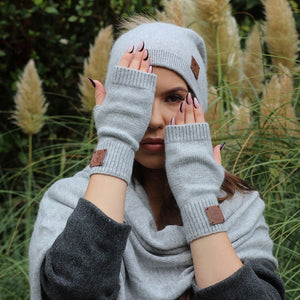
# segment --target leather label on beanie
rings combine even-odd
[[[190,66],[193,73],[197,81],[199,74],[200,68],[197,62],[193,56],[192,57],[191,62],[191,66]]]
[[[205,208],[206,212],[210,222],[210,225],[214,225],[222,223],[226,222],[225,221],[225,219],[221,209],[219,205],[213,205],[215,206],[210,206]]]
[[[103,165],[103,161],[106,153],[107,151],[107,149],[103,149],[95,151],[94,152],[94,153],[91,160],[90,165],[90,167],[102,166]]]

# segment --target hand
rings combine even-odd
[[[144,44],[145,43],[141,42],[136,52],[134,53],[133,49],[129,48],[124,54],[121,59],[118,65],[124,67],[137,70],[144,72],[152,72],[152,66],[149,70],[149,54],[147,49],[145,49]],[[103,85],[100,81],[96,80],[94,80],[95,86],[95,97],[96,105],[101,105],[106,97],[106,93],[105,89]],[[138,50],[140,47],[141,51]]]
[[[176,115],[174,119],[174,125],[180,125],[198,123],[204,123],[205,119],[203,111],[201,107],[201,106],[196,98],[192,99],[191,93],[189,93],[186,98],[184,102],[180,105],[177,111]],[[219,144],[214,147],[213,152],[213,157],[217,164],[222,165],[221,151],[220,150],[221,145]]]
[[[115,176],[124,179],[127,183],[130,180],[134,158],[134,153],[139,149],[139,143],[147,129],[151,116],[156,84],[156,75],[150,74],[152,67],[149,68],[149,56],[148,51],[144,48],[144,44],[142,41],[134,54],[132,46],[125,52],[118,65],[109,70],[109,83],[106,91],[99,81],[95,80],[95,93],[96,105],[94,109],[94,119],[99,139],[95,154],[93,157],[91,167],[91,173],[100,173]]]
[[[187,241],[190,242],[196,238],[216,232],[224,230],[223,225],[218,223],[212,227],[206,214],[206,208],[218,205],[217,195],[224,179],[224,170],[221,165],[220,145],[212,149],[209,127],[205,121],[203,112],[197,99],[192,99],[190,92],[185,100],[178,109],[175,117],[171,122],[171,126],[166,126],[165,139],[166,163],[166,171],[170,187],[180,210],[186,235]]]

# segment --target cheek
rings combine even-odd
[[[162,110],[162,114],[166,120],[170,121],[171,118],[176,116],[177,111],[181,103],[163,103],[161,110]]]

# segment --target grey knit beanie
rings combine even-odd
[[[207,108],[207,89],[206,66],[206,51],[203,39],[193,30],[166,23],[155,22],[153,23],[146,23],[135,28],[123,34],[117,39],[112,48],[105,86],[107,89],[111,81],[111,77],[114,66],[118,64],[122,56],[128,48],[132,45],[136,48],[141,41],[144,41],[146,49],[148,49],[150,57],[150,65],[164,67],[176,72],[184,79],[199,101],[204,112]]]

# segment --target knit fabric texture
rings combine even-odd
[[[114,66],[110,85],[108,89],[103,105],[96,105],[94,109],[94,117],[99,139],[96,150],[107,149],[104,159],[103,165],[90,167],[90,174],[99,173],[115,176],[123,179],[128,183],[131,177],[134,155],[139,147],[139,143],[143,136],[148,126],[151,116],[156,84],[156,75],[118,66]]]
[[[156,22],[141,25],[120,36],[116,41],[112,49],[106,80],[106,89],[108,89],[112,81],[113,72],[114,66],[118,64],[125,51],[133,44],[136,50],[138,45],[143,40],[145,44],[145,48],[149,51],[150,61],[150,65],[162,67],[169,69],[176,72],[184,79],[199,101],[203,110],[206,111],[207,107],[207,88],[206,65],[206,51],[203,39],[193,30],[166,23]],[[196,74],[199,67],[199,75]]]
[[[208,123],[197,123],[171,126],[166,127],[165,138],[166,168],[168,181],[173,194],[180,209],[187,240],[189,242],[202,236],[226,230],[223,223],[211,225],[205,209],[207,207],[218,205],[217,197],[224,178],[224,168],[216,163],[213,156],[213,151]]]
[[[119,280],[120,288],[118,296],[118,300],[133,299],[175,299],[193,284],[194,272],[191,254],[183,226],[169,225],[162,230],[157,231],[149,202],[145,191],[138,181],[129,183],[126,196],[125,213],[125,222],[132,228],[127,241],[126,248],[121,261],[121,268]],[[64,230],[68,219],[76,207],[79,198],[83,196],[89,181],[89,170],[87,168],[72,177],[59,180],[48,190],[41,201],[38,215],[31,241],[29,254],[30,270],[31,300],[41,300],[40,277],[40,268],[47,251]],[[242,260],[252,259],[267,259],[275,268],[277,263],[272,253],[272,242],[269,236],[268,229],[262,214],[265,206],[257,191],[245,194],[236,193],[234,197],[220,204],[226,220],[224,225],[233,246],[237,254]],[[115,234],[112,228],[109,234]],[[99,247],[100,256],[103,250]],[[104,214],[99,213],[99,219]]]

